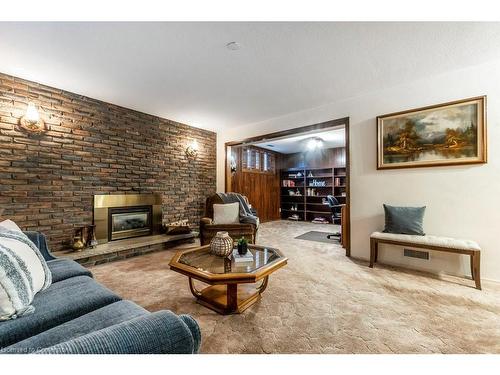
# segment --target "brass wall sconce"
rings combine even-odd
[[[185,151],[186,155],[190,158],[196,158],[198,154],[199,148],[198,144],[196,140],[195,140],[189,145],[188,145]]]
[[[38,134],[42,133],[46,130],[44,121],[40,117],[38,111],[33,103],[29,103],[27,108],[26,113],[20,120],[20,126],[25,130],[31,133]]]

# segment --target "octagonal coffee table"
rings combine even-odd
[[[232,257],[224,258],[211,254],[209,245],[193,249],[178,252],[171,260],[169,264],[171,269],[188,277],[191,292],[196,297],[197,302],[221,314],[233,314],[242,312],[260,299],[268,284],[269,275],[287,264],[287,259],[278,249],[248,244],[248,250],[253,256],[251,260],[243,262],[236,262]],[[193,278],[210,285],[202,290],[197,290],[193,282]],[[254,285],[259,282],[259,285]]]

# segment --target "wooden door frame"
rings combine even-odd
[[[224,150],[225,154],[225,179],[224,183],[226,193],[230,187],[228,183],[230,176],[230,165],[228,159],[228,147],[238,146],[278,138],[292,136],[317,130],[322,130],[343,125],[345,126],[346,169],[346,193],[347,193],[345,210],[347,215],[347,227],[346,231],[347,235],[347,239],[345,248],[346,252],[346,256],[351,257],[351,212],[350,169],[350,138],[349,117],[345,117],[316,124],[300,127],[285,130],[247,138],[240,141],[234,141],[226,142]]]

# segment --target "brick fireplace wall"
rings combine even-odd
[[[60,251],[71,238],[75,228],[92,223],[93,194],[134,193],[160,193],[163,197],[163,219],[168,222],[187,218],[191,224],[196,226],[203,211],[205,196],[216,192],[216,137],[215,133],[61,90],[10,76],[0,73],[0,208],[4,209],[2,217],[13,219],[22,229],[42,231],[47,235],[52,249]],[[19,119],[25,114],[28,101],[35,103],[48,130],[41,135],[28,134],[19,127]],[[197,159],[189,159],[185,154],[185,147],[196,139],[200,148]]]

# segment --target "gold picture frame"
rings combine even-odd
[[[487,158],[486,99],[486,95],[472,98],[455,101],[383,115],[377,117],[377,169],[390,169],[487,163]]]

